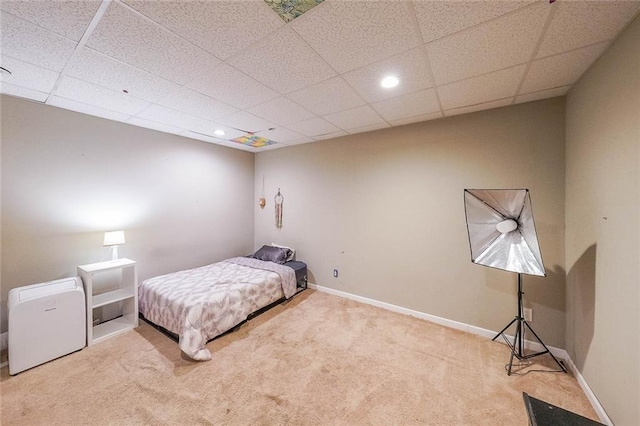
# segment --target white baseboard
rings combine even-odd
[[[422,319],[451,328],[471,333],[492,339],[496,336],[497,332],[479,327],[463,323],[414,310],[387,303],[341,291],[309,283],[308,287],[319,291],[371,305],[402,314]],[[564,359],[568,356],[565,350],[551,346],[547,346],[554,356]],[[538,351],[545,349],[537,342],[526,340],[526,347]],[[512,340],[513,336],[505,335]]]
[[[578,369],[572,360],[568,355],[566,361],[569,368],[580,385],[592,406],[596,412],[601,422],[608,426],[613,426],[613,423],[609,417],[601,404]]]
[[[492,339],[496,336],[497,332],[479,327],[451,320],[422,312],[375,300],[311,283],[308,283],[308,287],[315,290],[367,304],[402,314],[422,319],[451,328],[467,332]],[[593,392],[565,350],[547,345],[548,348],[554,356],[565,361],[565,365],[571,370],[600,419],[601,422],[609,426],[613,426],[613,424]],[[526,347],[540,352],[544,349],[540,343],[527,340]],[[513,339],[513,336],[507,335],[507,338]]]

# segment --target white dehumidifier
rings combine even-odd
[[[77,277],[73,277],[10,289],[8,297],[8,339],[9,373],[12,375],[83,348],[86,344],[86,304],[82,281]]]

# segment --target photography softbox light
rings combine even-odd
[[[512,370],[514,357],[521,361],[548,353],[565,373],[565,367],[557,360],[523,317],[523,307],[522,274],[538,276],[546,276],[535,227],[530,196],[528,189],[464,189],[465,210],[472,263],[517,273],[518,275],[518,304],[516,317],[492,339],[502,336],[511,349],[511,357],[507,371],[510,376]],[[524,333],[527,328],[544,348],[541,352],[526,354],[524,348]],[[507,337],[504,332],[515,324],[516,328],[512,343]]]
[[[464,193],[468,232],[471,251],[472,262],[478,264],[513,272],[541,276],[546,276],[533,219],[530,196],[528,189],[466,189]]]

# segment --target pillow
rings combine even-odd
[[[265,261],[269,261],[280,264],[284,264],[289,256],[290,252],[289,248],[285,248],[263,245],[253,256],[254,258]]]
[[[287,262],[295,260],[295,251],[293,248],[277,244],[272,242],[270,245],[276,247],[282,248],[290,250],[290,254],[286,260]]]

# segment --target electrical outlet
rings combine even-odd
[[[533,322],[532,315],[532,308],[524,308],[523,311],[523,313],[525,321],[529,322]]]
[[[336,279],[338,276],[338,271],[339,270],[335,269],[333,271],[333,275]]]

